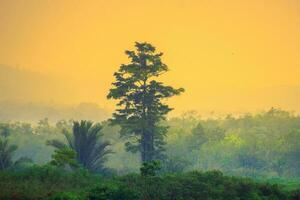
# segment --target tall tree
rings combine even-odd
[[[173,109],[163,102],[164,99],[177,95],[183,92],[184,88],[175,89],[170,86],[166,86],[161,82],[154,80],[168,71],[168,67],[161,60],[162,53],[157,53],[155,47],[150,44],[145,42],[141,43],[135,42],[136,51],[124,51],[131,61],[130,63],[121,65],[118,71],[114,73],[116,81],[112,83],[113,87],[106,98],[118,100],[117,106],[119,107],[113,115],[112,122],[121,125],[121,136],[130,136],[131,140],[126,143],[127,150],[135,152],[140,150],[142,162],[148,162],[156,159],[160,159],[162,155],[164,142],[164,137],[168,128],[159,123],[165,118],[166,114]]]
[[[76,158],[77,162],[81,164],[84,167],[91,171],[101,171],[105,169],[104,164],[107,154],[111,153],[110,147],[110,143],[106,141],[102,141],[102,132],[101,134],[102,126],[99,124],[94,124],[90,121],[83,120],[79,122],[75,121],[73,125],[73,129],[72,133],[65,131],[63,132],[67,141],[67,143],[57,140],[53,140],[47,141],[47,144],[52,146],[58,149],[65,149],[69,148],[73,149],[76,153]]]

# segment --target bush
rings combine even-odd
[[[57,193],[51,197],[46,200],[82,200],[82,198],[81,198],[77,195],[73,193],[69,192],[59,192],[61,193]]]
[[[90,174],[83,170],[72,172],[49,166],[39,167],[38,166],[21,171],[0,171],[0,200],[41,200],[45,199],[50,200],[296,200],[300,199],[300,190],[296,191],[285,191],[280,185],[255,182],[249,179],[224,176],[220,171],[200,172],[197,171],[186,173],[171,174],[159,176],[143,176],[135,174],[106,179]]]
[[[159,172],[160,168],[161,170],[160,161],[150,161],[152,162],[143,163],[141,168],[140,169],[141,175],[144,176],[155,176],[158,170]]]
[[[139,194],[131,189],[130,189],[124,185],[121,185],[108,183],[106,184],[100,185],[90,190],[88,197],[89,200],[138,200],[139,198]]]
[[[15,171],[0,171],[0,200],[19,200],[27,200],[45,199],[57,197],[57,199],[62,198],[76,199],[75,197],[79,198],[79,195],[74,197],[75,194],[79,194],[83,193],[89,187],[94,185],[102,179],[97,176],[89,174],[84,170],[79,169],[79,170],[72,172],[68,171],[49,165],[43,166],[35,166],[33,167]]]

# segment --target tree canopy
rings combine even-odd
[[[148,43],[144,42],[140,43],[136,41],[135,45],[136,51],[124,51],[130,60],[130,64],[122,64],[119,69],[114,75],[116,80],[112,83],[113,87],[110,90],[107,98],[118,100],[117,106],[119,107],[113,115],[112,121],[121,126],[121,136],[130,136],[130,141],[126,143],[127,150],[135,152],[140,151],[141,153],[141,160],[144,162],[148,162],[154,159],[160,159],[162,156],[164,141],[164,137],[168,128],[160,124],[161,120],[165,119],[165,117],[172,109],[163,100],[183,92],[183,88],[176,89],[170,86],[167,86],[156,80],[161,75],[168,71],[167,65],[162,62],[161,58],[164,53],[157,53],[155,47]]]

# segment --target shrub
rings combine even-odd
[[[159,171],[161,169],[160,162],[158,161],[150,161],[152,162],[143,163],[142,167],[140,169],[141,175],[144,176],[155,176],[157,171]]]
[[[130,189],[124,185],[122,185],[107,183],[108,184],[104,184],[97,186],[94,188],[90,190],[88,197],[89,200],[138,200],[139,198],[139,194],[131,189]]]
[[[61,192],[57,193],[46,200],[82,200],[82,198],[81,198],[77,195],[73,193],[69,192]]]

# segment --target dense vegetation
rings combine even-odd
[[[0,173],[0,199],[27,200],[45,199],[52,200],[79,200],[83,199],[94,200],[152,200],[179,200],[183,199],[198,200],[216,199],[223,200],[295,200],[300,198],[300,191],[287,191],[278,185],[259,183],[243,178],[235,178],[222,175],[220,171],[214,171],[202,173],[200,172],[192,172],[180,174],[174,174],[158,176],[142,176],[135,174],[131,174],[124,176],[111,178],[109,179],[90,174],[86,171],[81,169],[71,172],[49,165],[41,167],[36,166],[24,170],[6,171]]]
[[[196,170],[210,170],[215,169],[220,170],[229,175],[240,175],[254,177],[300,177],[299,167],[300,163],[300,117],[288,112],[276,109],[270,109],[269,111],[256,114],[246,114],[242,116],[236,117],[228,115],[226,118],[217,118],[203,119],[199,118],[194,114],[188,113],[181,116],[164,121],[164,123],[170,127],[166,135],[166,158],[162,164],[162,171],[171,172],[178,172]],[[35,164],[44,164],[50,161],[54,151],[53,147],[46,145],[47,141],[54,139],[67,142],[63,133],[63,129],[72,130],[72,121],[68,121],[62,120],[53,125],[45,119],[36,124],[23,123],[21,122],[6,122],[1,123],[1,131],[9,131],[10,135],[7,138],[10,144],[15,144],[18,148],[13,154],[13,160],[15,161],[22,157],[30,158]],[[138,172],[140,166],[139,161],[139,153],[132,154],[124,150],[124,145],[127,140],[118,136],[119,126],[111,126],[105,121],[101,123],[102,139],[111,143],[111,149],[114,153],[107,155],[107,161],[103,164],[119,175],[131,172]]]
[[[118,136],[119,126],[111,126],[105,121],[101,123],[101,142],[110,142],[110,149],[114,152],[107,155],[103,163],[105,170],[101,170],[93,175],[77,166],[73,169],[51,164],[57,153],[54,147],[47,145],[50,139],[67,142],[63,129],[72,132],[73,122],[62,120],[53,125],[45,119],[36,124],[31,124],[19,122],[1,122],[2,141],[7,141],[8,146],[12,144],[12,161],[5,171],[1,172],[0,184],[2,199],[8,199],[9,194],[11,199],[38,199],[61,195],[76,199],[87,199],[89,195],[101,195],[98,190],[117,194],[127,192],[142,199],[149,199],[153,197],[137,196],[144,192],[150,192],[142,195],[156,195],[155,199],[185,199],[185,194],[196,194],[189,199],[234,199],[234,196],[226,197],[225,192],[230,190],[231,195],[237,195],[235,199],[294,199],[298,199],[296,190],[300,187],[299,172],[299,162],[300,117],[291,113],[277,109],[270,109],[269,111],[256,114],[247,114],[238,117],[230,116],[219,118],[202,119],[193,113],[187,113],[179,117],[165,120],[164,124],[170,126],[166,139],[166,159],[160,163],[161,167],[157,176],[124,175],[132,172],[138,173],[140,168],[139,153],[134,154],[124,151],[125,139]],[[206,171],[215,169],[220,170],[227,175],[225,177],[216,171],[204,173],[187,171]],[[231,178],[230,175],[253,177],[253,181],[241,178]],[[263,197],[263,191],[275,196],[269,197]],[[239,192],[242,187],[250,193]],[[63,158],[63,163],[69,163],[67,159]],[[212,176],[211,180],[202,177]],[[250,195],[242,198],[241,194]],[[149,180],[149,186],[144,182]]]
[[[172,110],[163,100],[183,92],[183,88],[175,89],[156,80],[162,73],[168,72],[168,68],[161,60],[162,53],[156,53],[155,48],[147,43],[135,43],[136,51],[125,51],[131,61],[129,65],[121,65],[119,71],[114,74],[116,79],[107,97],[118,101],[118,108],[111,119],[100,122],[68,120],[62,120],[54,124],[49,122],[47,118],[41,120],[36,124],[21,122],[0,122],[0,199],[36,199],[69,200],[73,199],[104,200],[192,200],[196,199],[227,200],[295,200],[300,198],[299,179],[295,178],[300,176],[300,116],[278,109],[272,108],[266,112],[236,116],[229,115],[222,118],[210,118],[202,119],[191,112],[176,118],[167,119],[166,115]],[[241,177],[236,179],[232,175]]]

